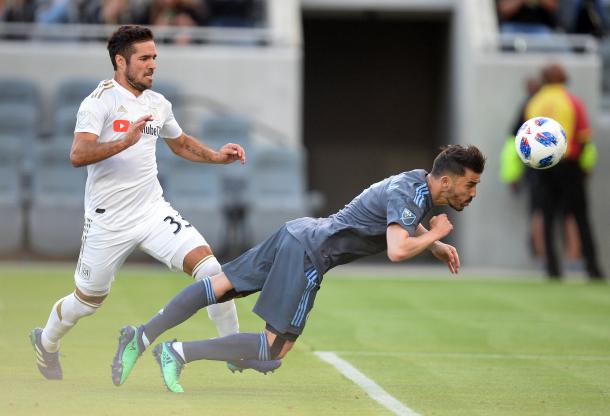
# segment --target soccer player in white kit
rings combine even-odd
[[[103,81],[82,103],[78,112],[70,158],[74,167],[87,166],[88,174],[85,193],[85,221],[80,254],[75,273],[75,290],[55,303],[44,328],[36,328],[31,331],[31,340],[36,354],[38,370],[48,379],[62,379],[63,375],[59,360],[59,341],[81,318],[95,313],[108,294],[116,272],[131,252],[138,247],[174,270],[181,270],[199,280],[219,273],[221,268],[204,237],[164,200],[157,174],[155,148],[158,137],[162,137],[175,154],[193,162],[227,164],[237,161],[246,162],[245,150],[239,144],[227,143],[216,152],[183,131],[173,116],[171,103],[161,95],[151,90],[157,55],[153,35],[149,29],[136,26],[123,26],[112,35],[108,43],[108,49],[115,72],[113,79]],[[230,301],[220,305],[209,313],[221,337],[238,332],[238,321],[234,302]],[[121,385],[131,369],[113,368],[113,383]],[[121,338],[133,338],[135,327],[124,327],[121,332]],[[231,364],[239,368],[257,368],[256,362]]]

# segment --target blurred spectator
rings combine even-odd
[[[263,3],[259,0],[207,0],[208,5],[210,12],[210,18],[209,25],[220,27],[253,27],[261,23],[263,19]]]
[[[143,15],[137,22],[140,24],[162,26],[168,26],[191,27],[201,26],[207,23],[208,11],[204,2],[195,0],[152,0],[149,6],[145,10]],[[177,44],[187,44],[192,42],[192,38],[185,32],[176,34],[173,42]]]
[[[603,37],[608,33],[609,23],[607,13],[601,0],[561,0],[560,5],[560,17],[561,23],[567,33],[590,34],[599,38]]]
[[[568,91],[565,85],[568,80],[567,74],[562,66],[555,64],[550,64],[543,69],[543,86],[529,101],[525,110],[526,120],[535,116],[545,116],[557,120],[564,128],[567,136],[568,146],[564,159],[551,169],[538,171],[543,215],[546,267],[548,276],[552,278],[560,278],[561,269],[554,245],[554,234],[555,218],[563,213],[573,215],[578,229],[587,273],[590,279],[603,279],[603,273],[598,263],[592,230],[589,220],[586,190],[586,178],[594,166],[596,157],[596,149],[590,138],[590,130],[585,106],[580,99]]]
[[[141,17],[141,23],[150,25],[169,26],[200,26],[206,24],[208,12],[205,2],[196,0],[152,0]]]
[[[119,25],[132,23],[134,20],[134,14],[129,0],[98,0],[94,1],[85,1],[82,3],[80,23],[107,24]]]
[[[35,0],[36,8],[35,20],[37,23],[48,24],[71,23],[79,23],[78,2],[74,0]]]
[[[519,33],[542,34],[552,33],[556,27],[556,13],[558,9],[558,0],[496,0],[501,32],[504,33]]]
[[[545,254],[542,201],[543,194],[540,189],[540,171],[526,167],[522,162],[517,154],[515,147],[515,137],[522,124],[526,121],[525,112],[528,102],[539,90],[542,86],[542,78],[532,76],[526,79],[527,98],[520,104],[512,129],[503,147],[501,156],[500,177],[503,182],[511,186],[514,193],[519,190],[521,183],[527,188],[529,201],[529,211],[530,229],[528,238],[533,258],[543,261]],[[581,258],[581,245],[577,226],[573,215],[566,213],[562,213],[565,248],[566,257],[574,262]]]
[[[35,20],[36,10],[36,0],[6,0],[4,7],[3,21],[10,22],[32,22]]]

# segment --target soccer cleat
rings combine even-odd
[[[165,342],[157,345],[153,351],[155,358],[160,367],[162,377],[165,385],[168,390],[175,393],[182,393],[185,391],[179,383],[179,378],[182,370],[185,365],[184,361],[176,351],[171,346],[174,341]]]
[[[254,360],[236,360],[227,362],[227,366],[230,371],[234,373],[237,372],[242,372],[246,369],[252,369],[266,375],[269,372],[273,373],[275,370],[281,366],[281,360],[272,360],[268,361]]]
[[[143,331],[142,327],[137,328],[133,326],[126,326],[121,329],[117,350],[112,363],[112,380],[114,385],[119,386],[125,383],[137,360],[144,350],[140,345],[138,341],[141,337],[142,331]]]
[[[34,328],[30,333],[30,339],[36,355],[37,367],[41,374],[46,378],[50,380],[63,380],[63,374],[59,359],[59,352],[50,353],[46,351],[42,345],[41,338],[42,332],[42,328]]]

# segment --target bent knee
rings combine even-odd
[[[108,293],[99,295],[85,294],[80,288],[76,287],[74,292],[75,298],[83,304],[91,307],[95,310],[92,313],[101,306],[105,299],[108,295]]]

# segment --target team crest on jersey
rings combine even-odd
[[[82,262],[80,266],[79,273],[80,275],[83,280],[88,281],[91,279],[91,268],[85,264],[83,263]]]
[[[407,226],[411,225],[415,222],[416,218],[415,214],[410,210],[408,208],[404,208],[401,215],[401,220],[403,224]]]

